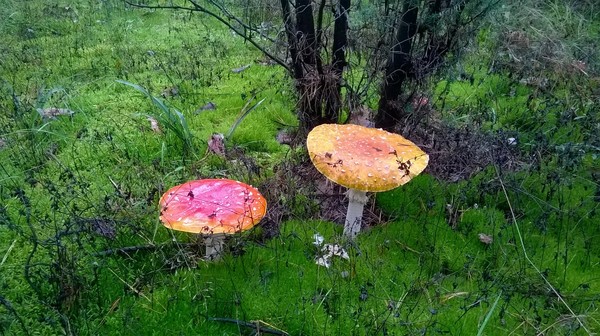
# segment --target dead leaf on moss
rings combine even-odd
[[[479,241],[486,245],[490,245],[493,241],[493,237],[489,235],[483,233],[479,233],[478,235]]]
[[[213,133],[211,137],[208,142],[208,147],[209,151],[221,157],[225,157],[225,152],[224,135],[220,133]]]
[[[349,260],[349,255],[343,248],[337,244],[325,244],[321,250],[323,254],[322,256],[318,256],[315,260],[315,263],[320,266],[323,266],[327,268],[331,267],[331,260],[333,256],[337,256],[344,259]]]
[[[216,108],[216,104],[212,102],[208,102],[208,103],[197,109],[194,113],[194,114],[198,114],[202,112],[202,111],[211,110],[215,110]]]
[[[147,119],[150,123],[150,126],[153,132],[154,131],[156,133],[162,134],[162,131],[157,120],[153,117],[152,116],[148,116]]]
[[[58,108],[52,107],[48,108],[43,108],[45,109],[38,108],[37,111],[43,119],[54,119],[58,116],[65,115],[69,115],[69,116],[74,114],[74,111],[67,109],[63,108]]]
[[[240,73],[244,71],[250,67],[251,65],[252,64],[248,64],[243,66],[242,66],[238,68],[235,68],[231,70],[234,73]]]
[[[276,140],[281,144],[290,145],[291,147],[293,140],[292,136],[288,130],[281,130],[277,133]]]
[[[179,95],[179,92],[177,87],[173,86],[174,87],[168,87],[164,89],[161,93],[161,95],[163,98],[174,97]]]

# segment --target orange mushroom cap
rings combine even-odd
[[[428,155],[412,142],[399,135],[382,130],[350,124],[345,125],[331,124],[323,124],[312,129],[307,138],[307,147],[311,161],[319,171],[329,179],[343,186],[367,192],[378,192],[390,190],[406,183],[425,169],[429,159]]]
[[[161,211],[160,219],[167,228],[186,232],[206,234],[216,234],[221,233],[230,234],[250,229],[262,219],[266,213],[267,203],[265,199],[256,188],[238,181],[223,179],[206,179],[192,181],[173,187],[163,194],[159,203]]]

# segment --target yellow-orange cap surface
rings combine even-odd
[[[377,192],[390,190],[406,183],[424,170],[428,163],[429,156],[412,142],[399,135],[382,130],[355,125],[322,124],[316,127],[307,135],[307,147],[311,161],[320,172],[331,180],[346,187],[368,192]]]

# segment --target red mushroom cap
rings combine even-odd
[[[424,170],[428,163],[428,155],[412,142],[399,135],[382,130],[350,124],[345,125],[329,124],[323,124],[312,129],[307,138],[307,147],[311,161],[319,171],[329,179],[343,186],[367,192],[377,192],[390,190],[406,183]]]
[[[224,233],[229,234],[243,231],[251,228],[263,218],[266,212],[267,202],[257,189],[241,182],[225,179],[205,179],[192,181],[173,187],[163,194],[159,202],[161,210],[160,219],[167,228],[193,233],[210,234]]]

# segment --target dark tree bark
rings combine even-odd
[[[290,56],[292,61],[293,77],[296,79],[301,79],[303,76],[303,69],[299,58],[297,47],[296,37],[294,27],[294,23],[292,17],[288,0],[281,0],[282,13],[286,37],[288,41]]]
[[[316,48],[316,41],[315,26],[312,5],[312,0],[296,0],[296,20],[297,30],[296,37],[299,50],[302,57],[302,62],[309,65],[315,65],[317,56],[315,52]]]
[[[408,116],[403,107],[407,100],[407,83],[418,83],[442,64],[445,57],[456,49],[461,37],[469,34],[468,30],[477,18],[483,17],[495,3],[484,7],[485,0],[406,0],[401,2],[384,0],[376,5],[382,17],[374,17],[367,34],[372,40],[364,40],[357,49],[357,58],[361,59],[365,54],[372,59],[367,64],[372,68],[364,70],[363,77],[357,82],[343,81],[348,64],[346,49],[353,37],[348,35],[351,0],[280,0],[282,21],[290,60],[280,54],[282,43],[277,36],[266,36],[255,23],[248,19],[248,11],[234,5],[228,7],[224,2],[215,0],[188,0],[166,5],[150,5],[145,2],[131,3],[138,0],[124,0],[128,5],[151,9],[169,9],[203,13],[214,18],[261,51],[269,58],[284,68],[293,77],[298,99],[297,109],[300,138],[318,124],[338,122],[344,99],[353,101],[351,105],[361,104],[368,99],[370,89],[381,71],[380,62],[387,58],[384,80],[380,93],[379,109],[374,121],[376,127],[392,130]],[[392,28],[386,21],[396,11],[401,16]],[[389,55],[380,55],[380,51],[386,44],[388,34],[392,36],[389,47]],[[332,16],[324,15],[326,8],[334,11]],[[344,97],[342,90],[343,85],[347,89]],[[365,65],[361,62],[357,70]],[[280,48],[271,49],[274,44]]]
[[[351,4],[351,0],[340,0],[338,5],[334,9],[335,22],[334,24],[333,47],[333,54],[332,67],[334,72],[340,76],[343,72],[344,68],[347,64],[345,56],[345,52],[348,42],[347,34],[348,30],[348,12]]]
[[[296,61],[298,66],[302,67],[304,74],[303,78],[295,78],[296,82],[296,88],[299,94],[298,111],[300,122],[300,134],[308,133],[314,126],[327,122],[325,116],[321,110],[322,93],[320,89],[318,72],[316,72],[317,58],[316,52],[317,48],[316,39],[315,25],[311,0],[297,0],[295,5],[296,11],[296,25],[295,40],[299,55]]]
[[[417,1],[405,1],[402,11],[402,18],[399,22],[387,64],[385,80],[382,86],[378,112],[375,118],[375,126],[389,130],[393,130],[400,123],[408,122],[411,115],[411,107],[405,108],[423,81],[442,66],[451,52],[456,55],[464,41],[464,37],[473,35],[475,22],[489,12],[490,8],[496,5],[498,1],[487,2],[482,0],[431,0],[424,3],[417,9]]]
[[[299,95],[299,115],[301,127],[300,133],[306,133],[315,126],[325,123],[337,123],[342,104],[341,86],[344,69],[346,65],[345,49],[348,43],[347,35],[348,27],[348,13],[350,6],[351,0],[341,0],[334,8],[334,31],[330,64],[323,64],[321,53],[323,45],[323,29],[324,11],[326,0],[320,1],[317,13],[317,19],[315,23],[312,9],[311,0],[296,0],[296,41],[300,56],[298,59],[304,74],[302,78],[296,77],[296,85]]]
[[[441,36],[438,36],[433,30],[436,28],[424,27],[424,32],[428,35],[427,40],[427,45],[421,62],[420,62],[427,71],[431,72],[438,68],[451,48],[455,45],[458,34],[458,30],[461,26],[460,17],[468,1],[461,1],[454,7],[454,14],[449,20],[447,32]],[[445,2],[445,7],[442,6],[443,4],[441,0],[436,0],[430,3],[429,10],[431,15],[440,16],[444,9],[448,9],[450,2]]]
[[[334,121],[337,121],[341,108],[342,101],[341,94],[341,86],[344,69],[347,65],[346,56],[346,50],[348,43],[348,13],[351,4],[350,0],[340,0],[338,4],[334,8],[334,26],[332,50],[332,62],[329,74],[325,74],[324,89],[328,90],[326,98],[326,113],[330,115]]]
[[[386,129],[391,131],[402,116],[402,111],[395,102],[398,98],[403,89],[403,85],[412,72],[411,52],[413,39],[417,30],[418,7],[409,2],[405,3],[395,36],[393,41],[393,45],[386,70],[385,81],[379,102],[379,110],[375,120],[375,127]]]

